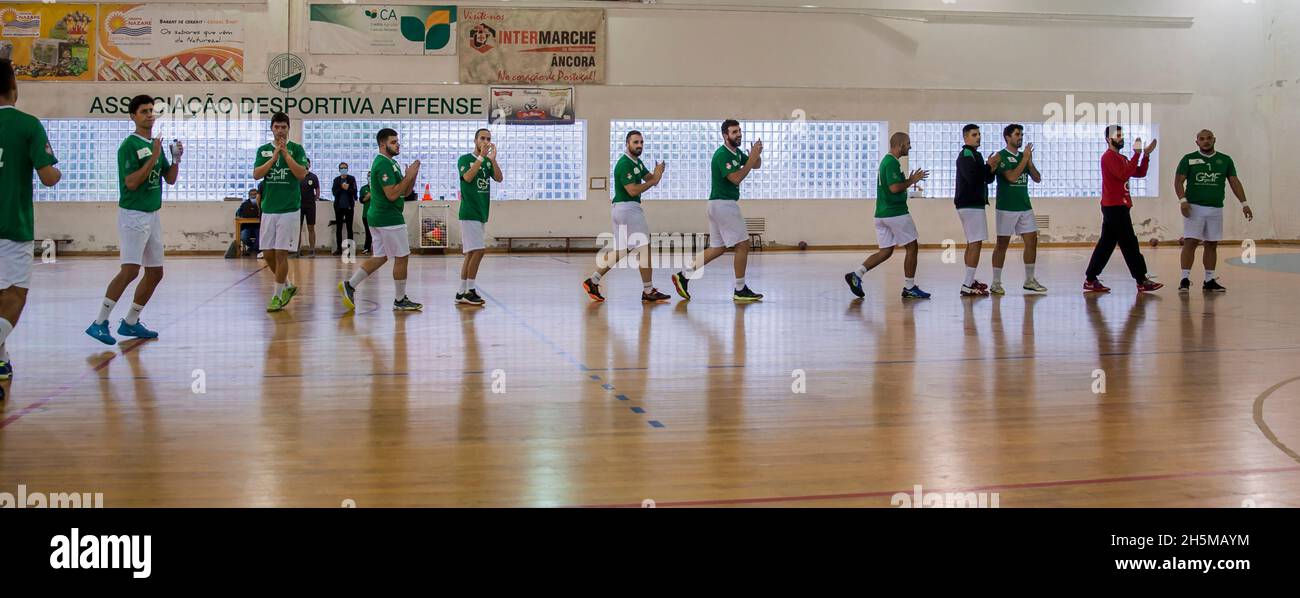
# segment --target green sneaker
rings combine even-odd
[[[283,310],[286,304],[282,298],[283,293],[282,293],[272,297],[272,298],[266,309],[267,312],[277,312]]]
[[[287,306],[290,302],[296,295],[298,291],[297,287],[289,283],[282,292],[284,306]]]

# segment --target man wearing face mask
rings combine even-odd
[[[354,206],[359,194],[356,179],[349,174],[348,163],[340,163],[339,168],[339,176],[334,179],[332,186],[332,193],[334,200],[334,210],[336,226],[335,230],[336,248],[333,255],[341,255],[342,249],[342,241],[345,230],[347,239],[354,242],[353,224]]]

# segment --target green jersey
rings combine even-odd
[[[1000,159],[996,172],[996,209],[1006,211],[1026,211],[1031,210],[1029,191],[1029,182],[1030,176],[1029,169],[1027,166],[1015,181],[1007,181],[1005,172],[1013,171],[1020,166],[1023,155],[1019,153],[1012,153],[1004,149],[998,152]]]
[[[491,159],[484,156],[482,165],[477,174],[471,182],[466,182],[463,177],[477,159],[474,154],[467,154],[460,157],[458,161],[458,176],[460,180],[460,204],[458,216],[459,220],[470,220],[484,222],[488,222],[490,202],[490,190],[493,171],[495,167]]]
[[[897,157],[891,153],[885,155],[881,160],[878,173],[877,198],[875,213],[875,218],[887,218],[909,214],[907,204],[907,192],[906,188],[896,193],[889,190],[892,185],[907,181]]]
[[[277,158],[275,163],[264,178],[264,187],[262,199],[262,213],[288,213],[301,209],[301,193],[300,182],[289,169],[283,156]],[[286,151],[300,165],[305,165],[308,159],[302,146],[292,141],[286,141]],[[275,153],[275,146],[269,143],[258,148],[255,159],[255,168],[267,163]]]
[[[378,154],[373,161],[369,173],[369,186],[372,191],[371,197],[366,208],[366,216],[370,226],[379,227],[405,225],[404,210],[405,197],[399,197],[395,200],[389,200],[384,188],[400,184],[403,178],[403,172],[396,162],[383,154]]]
[[[711,183],[710,200],[736,200],[740,198],[739,186],[728,179],[727,175],[737,171],[748,161],[748,155],[740,150],[733,151],[724,144],[717,149],[713,156],[711,164]]]
[[[1193,204],[1211,207],[1223,207],[1225,196],[1225,187],[1228,178],[1237,176],[1234,162],[1227,154],[1217,153],[1207,156],[1197,151],[1183,156],[1177,167],[1176,174],[1187,177],[1186,199]]]
[[[28,242],[34,240],[33,193],[33,172],[40,169],[57,163],[43,126],[38,119],[11,106],[2,106],[0,110],[0,238],[17,242]]]
[[[152,140],[133,133],[126,138],[119,147],[117,155],[119,188],[119,206],[124,209],[146,212],[153,212],[161,209],[163,173],[171,167],[165,155],[160,155],[146,178],[133,190],[128,189],[126,182],[127,177],[142,168],[153,157]]]
[[[625,153],[618,161],[614,170],[614,203],[625,202],[640,202],[640,197],[631,195],[627,192],[625,187],[630,184],[641,184],[649,173],[643,162],[638,158],[633,158]]]

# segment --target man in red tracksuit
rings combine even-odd
[[[1106,128],[1106,135],[1109,147],[1101,159],[1103,185],[1101,202],[1103,219],[1102,232],[1090,260],[1083,289],[1087,292],[1107,292],[1111,289],[1102,285],[1097,277],[1104,269],[1117,244],[1118,244],[1139,292],[1152,292],[1164,286],[1149,279],[1146,263],[1140,251],[1139,242],[1133,230],[1130,213],[1132,201],[1129,189],[1129,180],[1134,177],[1143,178],[1147,173],[1151,154],[1157,145],[1155,139],[1143,149],[1140,138],[1135,141],[1135,152],[1131,158],[1126,158],[1120,153],[1124,146],[1123,131],[1119,125],[1111,125]]]

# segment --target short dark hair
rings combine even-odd
[[[282,112],[277,112],[272,115],[271,122],[270,120],[272,126],[277,123],[283,123],[289,126],[290,122],[290,117],[286,113]]]
[[[480,128],[475,131],[474,137],[476,140],[480,132],[487,131],[491,134],[491,130],[487,128]]]
[[[1022,125],[1013,123],[1008,125],[1004,128],[1003,133],[1004,138],[1009,137],[1017,130],[1023,131],[1024,129]]]
[[[962,132],[964,138],[971,130],[979,130],[980,127],[978,125],[971,123],[973,124],[968,124],[963,127]]]
[[[637,136],[642,136],[641,132],[637,130],[630,130],[626,135],[625,139],[625,143],[629,141],[633,135]]]
[[[0,95],[7,96],[16,88],[16,78],[12,63],[9,59],[0,59]]]
[[[378,132],[377,137],[377,143],[381,145],[385,143],[388,138],[398,136],[398,133],[394,129],[388,128],[383,128]]]
[[[1124,128],[1120,125],[1108,125],[1105,130],[1105,138],[1109,140],[1115,132],[1122,132]]]
[[[129,104],[129,115],[135,115],[139,108],[145,105],[150,105],[154,104],[154,100],[153,96],[146,94],[140,94],[132,98]]]
[[[728,119],[724,120],[721,126],[721,133],[725,135],[732,126],[739,127],[740,123],[734,119]]]

